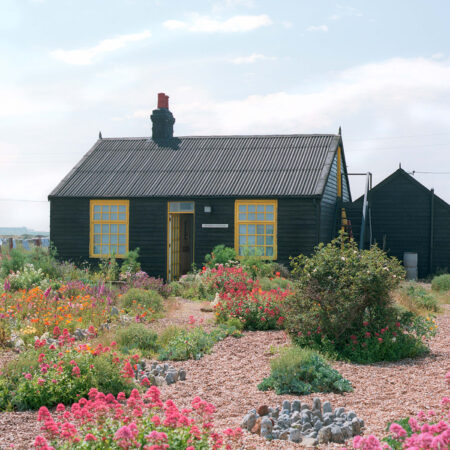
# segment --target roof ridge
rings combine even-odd
[[[199,135],[179,136],[175,136],[171,138],[164,139],[160,139],[160,141],[166,141],[180,139],[209,139],[232,138],[265,138],[296,137],[339,137],[339,134],[329,133],[322,134],[316,133],[311,134],[307,133],[303,134],[293,134],[256,134],[240,135],[236,134],[230,135]],[[102,137],[102,140],[154,140],[149,136],[145,137]]]

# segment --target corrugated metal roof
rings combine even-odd
[[[52,192],[49,197],[208,197],[241,196],[255,197],[268,196],[321,196],[340,139],[339,135],[270,135],[266,136],[231,136],[179,137],[157,142],[148,138],[100,138],[93,147]]]

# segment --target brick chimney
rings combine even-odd
[[[172,114],[169,110],[169,97],[163,93],[159,93],[158,98],[157,109],[153,110],[151,117],[152,123],[152,138],[156,140],[157,139],[168,139],[173,137],[173,126],[175,122],[175,119]]]

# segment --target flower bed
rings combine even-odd
[[[116,394],[121,391],[130,392],[134,385],[134,377],[133,360],[124,358],[114,350],[114,341],[109,347],[105,347],[100,344],[93,348],[88,344],[76,345],[73,339],[66,328],[58,338],[58,345],[53,344],[49,345],[45,340],[36,340],[34,349],[28,350],[21,355],[18,361],[11,362],[0,375],[0,411],[12,408],[21,410],[36,409],[43,405],[50,407],[62,402],[67,403],[74,401],[88,393],[91,386]]]
[[[162,402],[159,389],[153,386],[143,396],[135,388],[127,399],[125,393],[119,393],[116,397],[111,394],[106,395],[96,389],[90,389],[88,399],[82,398],[68,410],[61,403],[57,408],[56,413],[52,416],[46,407],[42,407],[39,411],[38,420],[43,422],[44,435],[36,436],[34,447],[41,450],[71,448],[75,446],[94,449],[99,448],[117,449],[142,448],[149,450],[182,449],[186,450],[231,448],[237,446],[242,433],[240,429],[228,429],[221,433],[214,432],[212,421],[215,407],[197,397],[192,400],[191,409],[179,410],[172,400]]]
[[[242,321],[245,329],[256,330],[263,330],[276,329],[281,327],[285,319],[282,312],[282,306],[285,300],[291,293],[289,289],[280,289],[262,290],[258,281],[251,278],[239,267],[226,267],[220,266],[216,269],[212,269],[206,277],[208,285],[211,286],[219,292],[219,300],[215,306],[216,315],[219,322],[227,321],[230,318],[236,318]]]

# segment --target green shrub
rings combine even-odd
[[[196,327],[189,329],[180,329],[167,343],[165,347],[160,350],[159,357],[162,360],[178,360],[199,359],[205,354],[209,353],[215,343],[229,336],[240,337],[241,335],[240,330],[233,325],[227,325],[223,324],[216,327],[210,332],[205,331],[202,327]]]
[[[158,346],[161,348],[166,348],[171,341],[183,331],[183,328],[180,327],[175,325],[170,325],[167,327],[159,334],[158,339]]]
[[[295,394],[306,395],[315,392],[348,392],[352,391],[351,383],[345,379],[335,370],[328,365],[321,355],[312,350],[299,348],[294,346],[282,349],[280,355],[271,360],[271,374],[258,385],[258,389],[265,391],[273,388],[277,394]]]
[[[263,277],[269,277],[274,276],[274,264],[263,259],[260,256],[251,254],[245,254],[240,260],[242,268],[249,274],[251,278],[255,279]]]
[[[160,312],[163,308],[163,298],[157,291],[133,288],[127,291],[121,298],[121,302],[123,307],[129,309],[136,307],[138,305],[147,309],[150,309],[155,312]]]
[[[437,298],[430,292],[422,286],[416,283],[410,283],[402,288],[403,292],[410,300],[416,308],[421,309],[425,309],[431,311],[437,312],[439,309],[439,303]]]
[[[108,257],[100,259],[99,265],[100,275],[104,280],[109,281],[116,281],[119,279],[120,267],[114,254]]]
[[[125,353],[129,353],[130,350],[137,349],[141,350],[144,356],[149,356],[153,353],[157,352],[158,348],[158,335],[143,324],[137,323],[121,329],[116,333],[117,341],[121,349]]]
[[[379,360],[394,360],[415,356],[426,351],[426,347],[421,341],[432,336],[435,331],[432,326],[428,328],[422,326],[424,318],[417,317],[410,313],[402,315],[394,306],[390,293],[399,283],[404,276],[404,270],[396,258],[390,258],[376,246],[368,250],[359,251],[355,242],[342,235],[325,246],[320,244],[311,258],[302,255],[292,260],[293,274],[298,280],[296,292],[285,303],[286,326],[295,341],[302,346],[307,346],[358,362],[373,362]]]
[[[11,290],[30,289],[37,286],[40,286],[44,288],[48,287],[49,283],[44,272],[40,268],[36,269],[32,264],[26,263],[22,270],[12,273],[8,277],[8,282],[9,280]]]
[[[169,285],[170,291],[172,296],[177,297],[182,297],[183,287],[178,281],[172,281]]]
[[[217,245],[212,251],[211,253],[205,256],[205,266],[212,268],[219,264],[225,265],[227,263],[236,261],[236,253],[233,247],[227,247],[224,245]]]
[[[1,263],[1,269],[0,273],[3,279],[7,276],[12,272],[16,272],[22,270],[26,262],[25,251],[20,249],[13,249],[6,251],[2,254],[2,259],[0,259]]]
[[[121,274],[134,274],[140,271],[141,270],[141,266],[139,262],[138,263],[139,255],[139,248],[134,249],[136,250],[130,250],[126,255],[122,263],[120,271]]]
[[[445,274],[434,277],[431,284],[432,284],[432,289],[436,291],[450,291],[450,274]]]
[[[49,248],[45,247],[32,246],[30,250],[19,248],[3,251],[2,256],[4,257],[0,261],[1,268],[0,271],[0,276],[5,277],[12,272],[23,271],[27,264],[31,264],[37,271],[40,270],[44,275],[46,277],[53,279],[60,278],[62,274],[60,264],[56,259],[56,250],[53,246]]]
[[[245,323],[237,318],[229,318],[225,323],[226,326],[232,328],[234,327],[237,330],[242,331],[244,328]]]
[[[266,278],[268,277],[259,279],[259,284],[262,290],[267,291],[280,288],[281,289],[287,289],[291,284],[288,279],[278,277],[272,278]]]

